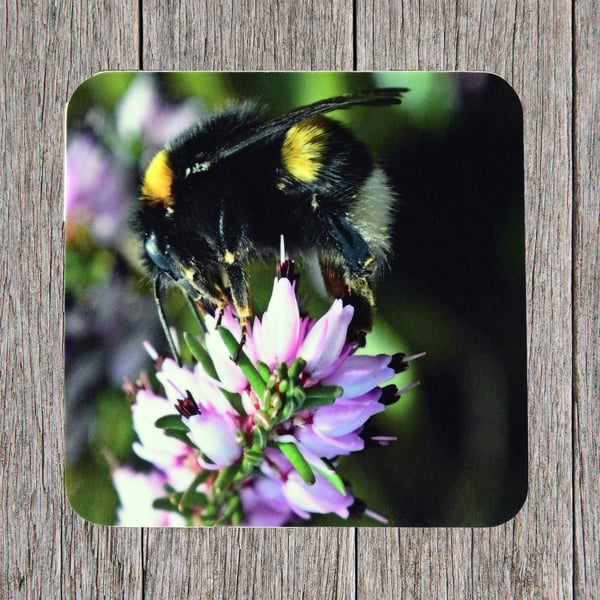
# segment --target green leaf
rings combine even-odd
[[[181,416],[173,414],[161,417],[155,421],[155,426],[161,429],[175,430],[178,431],[188,432],[189,428],[183,422]]]
[[[179,505],[181,509],[192,509],[198,507],[203,507],[207,506],[209,501],[207,495],[203,493],[195,491],[187,491],[182,497]]]
[[[279,413],[278,422],[282,422],[288,420],[296,410],[297,408],[296,404],[290,399],[288,399]]]
[[[343,388],[339,386],[316,386],[312,387],[304,388],[304,392],[307,399],[313,398],[317,398],[328,397],[335,398],[341,396],[343,393]]]
[[[263,462],[264,458],[264,452],[261,450],[256,450],[252,449],[245,453],[244,458],[248,464],[254,467],[259,465]]]
[[[241,501],[239,496],[235,494],[231,499],[227,508],[225,512],[216,522],[217,525],[224,525],[228,523],[234,514],[238,513],[241,507]]]
[[[258,371],[243,350],[240,352],[238,365],[260,398],[262,398],[266,389],[266,384]],[[230,331],[223,327],[219,327],[219,332],[224,342],[232,357],[234,357],[238,351],[239,347],[239,343],[238,342]]]
[[[208,499],[206,495],[196,491],[196,488],[210,477],[210,471],[204,470],[199,472],[185,492],[184,492],[179,500],[178,505],[180,509],[188,508],[192,508],[196,506],[206,507],[208,503]]]
[[[268,438],[267,432],[263,429],[259,427],[255,427],[253,430],[253,444],[252,449],[263,449],[267,446]]]
[[[294,442],[276,442],[276,446],[281,450],[291,463],[299,474],[304,482],[310,485],[314,484],[315,480],[315,476],[310,464],[306,460]]]

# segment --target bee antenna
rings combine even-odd
[[[178,366],[182,365],[180,356],[176,348],[168,323],[161,301],[161,289],[160,278],[156,277],[154,281],[154,297],[160,322],[164,333],[171,353]]]

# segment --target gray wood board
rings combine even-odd
[[[355,8],[347,3],[198,2],[184,5],[153,2],[46,4],[19,5],[14,1],[2,4],[1,44],[5,49],[1,94],[3,176],[0,275],[0,388],[5,407],[0,448],[2,493],[0,598],[41,597],[363,598],[432,597],[592,598],[600,592],[600,545],[598,524],[600,412],[598,404],[599,250],[598,21],[592,2],[515,2],[397,3],[357,1]],[[64,105],[79,83],[101,69],[136,69],[150,69],[472,69],[493,71],[508,79],[523,100],[525,132],[526,227],[530,492],[523,510],[510,523],[490,529],[134,530],[87,525],[71,510],[63,488],[63,236],[62,223]]]

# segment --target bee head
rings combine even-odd
[[[201,294],[194,282],[194,273],[183,265],[176,251],[168,241],[159,238],[156,233],[152,230],[145,239],[143,249],[143,259],[150,271],[157,277],[164,281],[178,285],[192,299],[197,299]]]

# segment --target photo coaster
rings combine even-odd
[[[65,421],[67,494],[74,511],[92,523],[131,526],[493,526],[513,518],[527,496],[527,419],[523,145],[522,109],[517,95],[504,80],[492,74],[416,72],[332,73],[105,72],[80,84],[68,104],[66,122]]]

